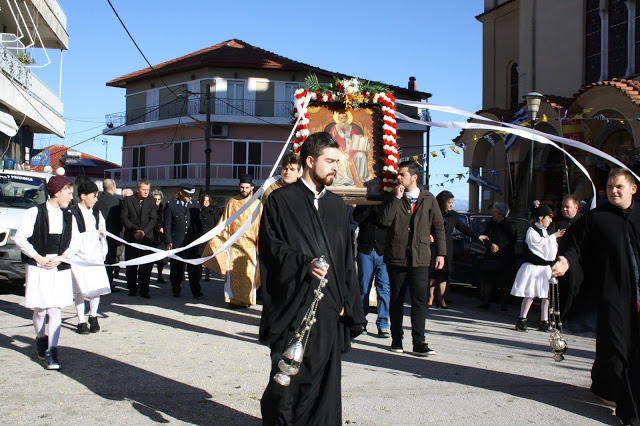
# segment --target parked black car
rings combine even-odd
[[[478,285],[480,275],[478,266],[483,260],[487,248],[478,240],[474,240],[455,229],[453,236],[453,266],[452,281]],[[472,229],[479,234],[483,234],[487,223],[491,220],[491,215],[481,213],[467,212],[458,212],[460,219]],[[508,217],[505,219],[516,223],[517,234],[516,253],[516,267],[520,267],[522,260],[523,246],[527,228],[530,226],[530,222],[523,218]]]

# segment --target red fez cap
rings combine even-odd
[[[71,183],[66,177],[60,176],[52,176],[46,186],[47,193],[53,198],[55,194],[67,185]]]

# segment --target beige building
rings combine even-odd
[[[511,122],[521,106],[526,111],[525,94],[537,91],[545,96],[535,126],[537,130],[585,142],[616,157],[635,171],[640,169],[640,149],[636,141],[640,133],[640,84],[637,80],[640,69],[640,38],[636,37],[636,21],[640,21],[640,9],[634,0],[485,0],[485,12],[476,17],[483,24],[483,107],[479,114],[494,120]],[[529,140],[517,138],[512,145],[507,135],[481,130],[466,130],[454,140],[458,144],[467,143],[463,165],[501,187],[502,193],[469,185],[470,210],[479,205],[483,212],[495,201],[506,201],[518,216],[526,215],[530,145]],[[536,143],[533,152],[533,172],[530,200],[539,199],[557,202],[564,194],[571,193],[582,199],[592,198],[593,191],[582,173],[556,148]],[[604,189],[606,175],[611,164],[581,150],[569,148],[570,153],[586,167],[597,187]],[[505,139],[510,149],[505,150]]]

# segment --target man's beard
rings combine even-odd
[[[251,196],[251,192],[246,193],[246,194],[241,192],[240,194],[244,200],[245,199],[246,199],[250,197]]]
[[[311,176],[314,181],[314,182],[321,183],[326,186],[331,186],[336,175],[335,173],[330,173],[323,177],[319,175],[318,174],[315,168],[312,172]]]

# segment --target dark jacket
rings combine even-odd
[[[436,251],[438,256],[446,256],[446,247],[443,218],[439,207],[434,196],[427,190],[422,187],[416,203],[415,212],[411,214],[411,204],[405,195],[400,199],[392,195],[387,196],[384,203],[379,217],[381,226],[387,226],[387,231],[384,261],[387,265],[414,267],[429,266],[431,259],[430,234],[434,236],[436,244]]]
[[[157,221],[157,210],[153,197],[147,197],[143,200],[141,208],[137,193],[125,198],[122,203],[121,218],[122,223],[125,229],[124,236],[125,241],[130,242],[135,242],[147,245],[155,245],[153,230]],[[133,236],[135,230],[141,230],[146,234],[142,240],[136,240]]]
[[[483,243],[488,248],[484,259],[495,264],[496,268],[507,267],[513,268],[515,261],[515,247],[517,240],[517,230],[515,222],[507,218],[498,223],[492,219],[487,223],[484,234],[490,238]],[[496,244],[500,249],[495,253],[490,250],[492,244]]]
[[[191,201],[187,203],[187,206],[183,206],[180,199],[175,199],[168,202],[164,210],[164,240],[165,244],[172,244],[174,248],[181,247],[190,243],[202,235],[202,225],[200,219],[200,205],[198,201]]]
[[[165,204],[161,202],[157,207],[157,215],[158,219],[155,227],[154,228],[154,236],[156,243],[164,246],[164,220]]]
[[[118,236],[122,229],[121,214],[121,210],[122,200],[115,196],[107,192],[101,192],[98,197],[98,200],[94,206],[99,209],[105,220],[106,231]]]
[[[358,205],[353,212],[353,219],[359,224],[359,229],[357,241],[358,245],[357,250],[362,253],[368,255],[374,250],[380,255],[384,255],[384,249],[386,241],[386,236],[387,230],[379,225],[379,206],[375,205]]]

